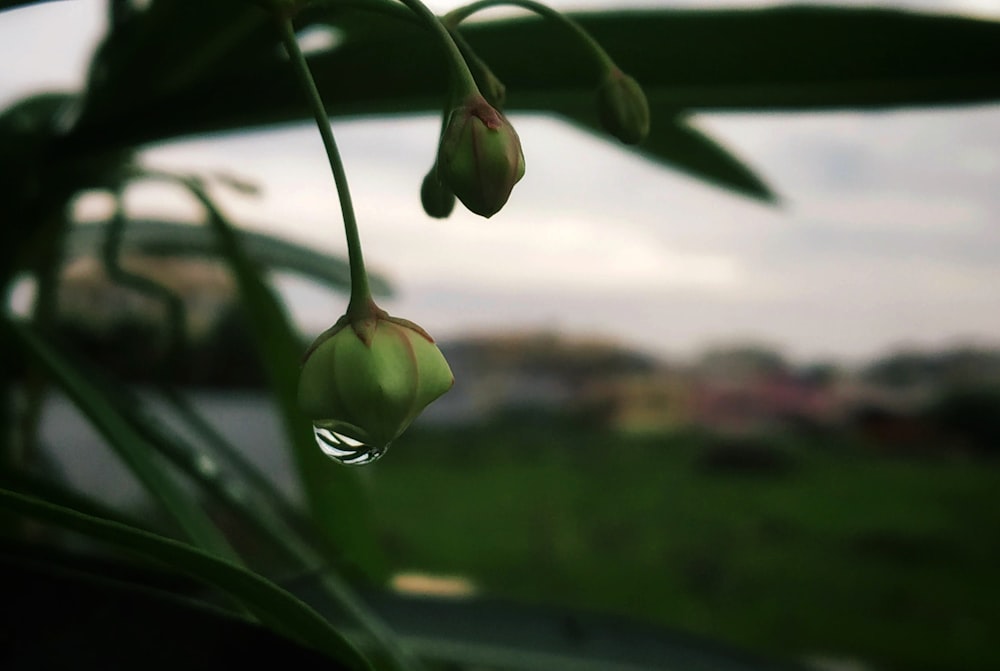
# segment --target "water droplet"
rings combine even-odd
[[[213,477],[219,474],[219,466],[208,455],[202,454],[198,454],[195,458],[194,466],[203,475],[207,477]]]
[[[314,434],[317,444],[324,454],[345,465],[366,465],[374,462],[384,455],[389,448],[389,444],[381,445],[369,445],[318,423],[313,425]]]

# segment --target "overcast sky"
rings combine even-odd
[[[502,212],[487,221],[459,210],[445,222],[428,219],[419,206],[418,184],[433,161],[439,121],[429,116],[395,121],[336,122],[334,126],[347,167],[368,263],[391,278],[400,291],[386,306],[391,312],[418,322],[439,339],[498,330],[542,329],[608,337],[667,356],[690,356],[707,346],[749,339],[781,347],[790,357],[858,360],[903,344],[928,348],[956,342],[1000,343],[1000,106],[948,110],[794,115],[701,115],[694,122],[751,164],[783,198],[782,208],[768,208],[650,164],[601,140],[539,116],[511,115],[524,147],[528,171]],[[333,252],[345,249],[335,191],[315,128],[303,124],[236,136],[189,140],[148,150],[145,159],[152,166],[233,171],[262,183],[264,195],[254,199],[225,196],[225,208],[241,222]],[[17,65],[0,70],[0,107],[38,88],[77,88],[93,45],[103,29],[103,3],[75,0],[0,14],[0,62]],[[335,320],[344,309],[344,296],[329,295],[300,283],[285,283],[297,318],[317,331]],[[133,198],[137,212],[168,209],[190,214],[195,210],[172,194],[149,189]],[[935,11],[1000,12],[1000,2],[911,1],[892,4]],[[601,2],[552,3],[556,6],[591,7]],[[436,2],[432,7],[441,12],[455,3]]]

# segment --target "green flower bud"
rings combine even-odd
[[[637,81],[616,68],[610,68],[597,92],[599,119],[606,130],[625,144],[637,144],[643,141],[648,135],[650,127],[650,113],[646,96]]]
[[[456,198],[454,194],[440,180],[436,163],[423,180],[420,193],[422,205],[425,211],[429,216],[440,219],[448,218],[453,210]]]
[[[519,138],[507,119],[480,95],[469,96],[464,105],[453,110],[441,138],[438,161],[440,179],[472,212],[488,218],[500,210],[507,201],[513,187],[525,173],[525,163]]]
[[[323,451],[344,463],[355,464],[369,463],[382,455],[389,446],[429,404],[451,388],[454,378],[446,360],[431,338],[423,329],[409,321],[390,317],[382,310],[375,308],[366,316],[351,323],[346,315],[313,343],[306,355],[299,379],[298,396],[300,408],[313,422],[317,440]]]

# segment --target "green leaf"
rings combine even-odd
[[[45,93],[26,97],[0,112],[0,287],[4,285],[20,269],[30,264],[43,248],[58,236],[54,230],[62,222],[63,217],[44,217],[45,206],[53,205],[59,196],[47,197],[59,192],[59,184],[45,183],[51,190],[46,194],[39,193],[39,186],[43,184],[42,175],[47,175],[51,167],[48,154],[52,140],[54,122],[73,100],[72,94]]]
[[[644,150],[645,155],[761,197],[766,189],[760,180],[673,120],[678,116],[702,110],[878,109],[888,107],[979,103],[1000,100],[1000,23],[872,8],[781,7],[749,10],[652,10],[601,12],[573,15],[645,89],[653,109],[652,128],[670,127],[681,145],[658,141]],[[267,22],[255,23],[262,13],[256,7],[222,2],[205,18],[201,0],[162,0],[121,29],[113,32],[101,47],[98,62],[106,65],[103,79],[91,83],[90,99],[66,145],[74,149],[159,140],[183,135],[246,128],[309,118],[309,113]],[[339,31],[341,43],[308,59],[331,115],[372,115],[439,111],[446,87],[442,51],[425,30],[390,5],[374,1],[342,4],[330,2],[301,12],[296,27],[330,26]],[[562,26],[535,17],[478,22],[462,27],[462,34],[507,86],[507,111],[575,111],[572,117],[596,119],[592,95],[598,83],[583,50]],[[192,45],[196,54],[173,62],[177,44]],[[213,31],[223,35],[209,49],[203,43]]]
[[[193,85],[213,81],[233,68],[252,69],[260,54],[268,52],[272,30],[267,14],[254,3],[244,0],[153,0],[148,7],[119,12],[113,29],[99,47],[92,61],[87,95],[81,110],[81,115],[114,115],[122,103],[122,93],[127,90],[130,106],[137,112]]]
[[[986,102],[1000,99],[1000,22],[872,8],[790,6],[747,10],[634,10],[574,15],[626,72],[635,77],[646,90],[651,103],[659,103],[658,114],[680,110],[745,109],[764,110],[857,108]],[[529,19],[470,26],[464,32],[479,54],[499,72],[516,107],[546,109],[549,97],[545,87],[555,88],[554,97],[589,92],[596,85],[589,70],[571,64],[584,54],[568,35],[550,23]],[[511,50],[507,41],[516,33],[519,50]],[[531,67],[520,66],[518,60],[531,59]]]
[[[383,579],[386,571],[385,562],[374,535],[370,507],[356,472],[337,465],[323,454],[316,444],[310,421],[299,412],[297,402],[298,379],[302,352],[283,307],[260,277],[256,266],[243,249],[235,230],[213,203],[196,180],[181,180],[206,208],[211,228],[218,237],[221,253],[228,261],[234,273],[251,322],[260,355],[267,371],[289,441],[289,445],[311,512],[320,529],[326,532],[342,562],[377,580]]]
[[[27,325],[17,321],[6,321],[15,340],[25,354],[55,382],[93,424],[120,458],[151,494],[177,522],[186,534],[200,547],[221,556],[236,560],[236,556],[226,540],[199,506],[186,495],[157,456],[155,451],[120,415],[115,407],[86,376],[55,348],[46,342]]]
[[[312,520],[303,520],[278,491],[268,495],[273,489],[270,483],[260,484],[260,477],[255,473],[249,477],[245,470],[240,472],[245,481],[240,482],[221,467],[206,468],[203,455],[182,436],[161,421],[156,414],[147,410],[143,401],[128,390],[109,389],[104,385],[104,392],[115,398],[123,418],[159,452],[189,476],[202,492],[227,509],[228,513],[242,519],[242,533],[255,532],[259,549],[265,545],[273,546],[289,564],[282,569],[287,573],[312,572],[318,567],[324,567],[317,575],[319,586],[338,608],[349,615],[379,645],[394,669],[411,669],[407,653],[401,649],[394,633],[356,593],[349,583],[334,570],[317,542],[319,538]],[[183,409],[184,402],[178,395],[168,392],[166,396],[197,434],[211,428],[193,414],[193,408]],[[78,505],[72,505],[82,512],[94,512]],[[100,517],[118,518],[113,514],[96,514]],[[224,441],[223,436],[216,436],[214,442]],[[233,452],[236,448],[225,447],[224,452]]]
[[[240,229],[234,229],[249,259],[259,267],[274,270],[295,272],[337,291],[347,291],[350,285],[349,268],[346,259],[318,251],[274,236]],[[154,255],[190,257],[218,257],[220,253],[217,235],[204,226],[164,221],[139,220],[128,222],[123,241],[123,251]],[[69,229],[66,242],[66,259],[98,250],[107,234],[109,223],[76,224]],[[373,274],[370,279],[373,292],[380,296],[390,295],[392,291],[388,279]]]
[[[204,591],[203,586],[176,572],[156,570],[137,561],[125,561],[63,551],[35,543],[16,545],[0,544],[0,579],[6,613],[17,613],[17,618],[7,618],[5,630],[5,671],[33,671],[37,669],[99,668],[168,671],[189,668],[209,669],[257,667],[260,659],[280,659],[286,668],[301,669],[323,668],[327,671],[347,671],[348,667],[259,625],[186,595]],[[169,632],[169,645],[164,645],[165,632]]]
[[[686,118],[676,118],[667,123],[662,123],[652,131],[648,139],[637,150],[652,159],[674,167],[694,177],[752,198],[776,204],[778,198],[761,177],[750,167],[726,148],[690,124]]]
[[[574,15],[606,48],[610,55],[645,87],[651,101],[661,103],[658,114],[707,109],[803,109],[969,103],[1000,100],[1000,23],[879,9],[784,7],[744,11],[652,10]],[[344,32],[341,45],[308,59],[321,91],[337,92],[328,96],[327,107],[335,115],[382,114],[439,110],[445,89],[444,59],[427,32],[412,23],[379,13],[337,8],[304,11],[297,26],[329,24]],[[76,132],[81,137],[102,127],[106,139],[145,140],[308,118],[308,110],[278,49],[259,53],[256,61],[239,64],[240,49],[234,48],[223,73],[162,94],[150,108],[119,102],[112,116],[84,115]],[[508,110],[550,110],[571,103],[587,110],[597,83],[580,47],[562,28],[539,18],[479,22],[463,28],[463,34],[508,87]],[[105,86],[122,89],[130,82],[124,79]],[[276,46],[278,34],[261,36]],[[180,8],[186,1],[172,0]]]
[[[0,12],[11,9],[14,9],[34,4],[41,4],[44,2],[51,2],[54,0],[0,0]]]
[[[55,504],[71,508],[89,515],[100,517],[135,526],[140,526],[138,521],[125,513],[69,486],[61,481],[40,477],[28,472],[12,470],[8,471],[0,471],[0,488],[12,489],[24,494],[43,499]]]
[[[192,399],[171,387],[165,386],[159,389],[162,400],[201,442],[209,446],[211,453],[232,471],[232,477],[250,494],[249,501],[234,495],[228,483],[229,475],[222,469],[206,471],[203,467],[192,469],[194,479],[201,481],[206,489],[215,487],[220,497],[232,507],[243,510],[245,506],[251,506],[247,521],[255,525],[268,524],[268,532],[278,526],[269,522],[276,517],[281,530],[271,534],[276,542],[291,550],[300,533],[311,549],[314,526],[301,509],[286,497],[271,478],[271,474],[264,472],[216,426],[205,418]],[[154,429],[148,434],[152,444],[169,443],[178,454],[189,453],[195,460],[199,459],[194,450],[187,448],[188,442],[164,426],[156,426],[146,418],[153,413],[146,412],[140,399],[135,397],[135,402],[128,405],[128,417],[139,431]],[[304,563],[312,567],[318,562],[310,556]],[[313,554],[322,555],[318,549]]]
[[[753,170],[726,148],[691,125],[687,119],[682,117],[671,118],[665,113],[661,113],[657,123],[651,129],[649,137],[636,149],[639,153],[653,160],[718,186],[752,198],[772,203],[777,202],[777,197],[767,184]],[[566,111],[566,117],[581,127],[601,136],[606,135],[598,123],[587,115]]]
[[[235,564],[183,543],[116,522],[95,517],[0,488],[0,506],[16,513],[69,529],[106,542],[164,565],[224,591],[243,605],[264,624],[282,635],[322,652],[354,669],[364,670],[371,668],[361,653],[320,615],[306,604],[268,580]]]

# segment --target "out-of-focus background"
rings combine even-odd
[[[742,157],[780,196],[777,206],[763,205],[670,171],[543,116],[511,115],[524,147],[528,171],[503,211],[488,221],[459,210],[447,221],[430,220],[419,207],[418,184],[433,161],[439,121],[436,117],[333,122],[351,181],[368,263],[391,280],[398,291],[383,307],[421,324],[436,337],[456,372],[456,386],[393,446],[386,458],[363,472],[398,587],[620,614],[771,656],[837,669],[989,669],[998,667],[1000,510],[995,504],[1000,477],[1000,110],[985,106],[864,113],[698,115],[693,122]],[[144,150],[147,166],[237,173],[262,187],[259,196],[219,193],[225,211],[247,226],[328,251],[344,251],[336,194],[314,126],[302,124],[179,142]],[[165,263],[144,268],[186,295],[194,336],[187,366],[174,372],[201,409],[292,491],[292,472],[276,444],[281,434],[232,301],[234,289],[226,274],[205,262]],[[0,62],[19,64],[0,72],[0,108],[38,89],[80,88],[91,51],[105,28],[104,3],[78,0],[6,12],[0,19]],[[150,356],[138,335],[159,331],[154,309],[104,284],[95,261],[81,259],[67,269],[62,326],[81,350],[141,386]],[[113,481],[109,497],[140,508],[144,498],[67,402],[48,405],[44,433],[68,479],[88,490]],[[307,341],[343,313],[346,298],[293,277],[275,278]],[[198,218],[192,202],[167,187],[141,186],[129,190],[129,209],[135,217]],[[995,2],[891,2],[891,6],[923,11],[1000,16]],[[104,220],[112,207],[103,195],[78,200],[79,219]],[[28,306],[33,288],[25,282],[14,295],[15,304]],[[600,3],[553,3],[559,9],[594,8]]]
[[[767,207],[654,165],[567,125],[539,116],[513,114],[527,158],[527,172],[506,209],[487,222],[462,210],[446,221],[431,221],[420,211],[418,186],[433,161],[439,122],[436,116],[334,123],[352,186],[369,264],[388,275],[399,289],[388,309],[423,324],[439,339],[500,332],[553,331],[606,339],[659,356],[694,360],[706,346],[751,341],[767,343],[800,363],[816,359],[859,364],[903,346],[935,349],[961,343],[990,341],[1000,330],[1000,232],[997,228],[1000,116],[994,106],[867,113],[697,115],[693,123],[721,141],[759,173],[782,199],[777,207]],[[345,250],[335,191],[314,126],[304,124],[177,142],[145,151],[146,162],[154,167],[235,171],[263,188],[260,198],[232,197],[224,203],[233,219],[324,250]],[[17,55],[19,66],[0,72],[0,105],[35,89],[81,87],[91,49],[104,30],[103,3],[83,0],[8,12],[0,26],[0,54]],[[343,298],[287,281],[288,298],[304,328],[319,332],[342,312]],[[168,188],[151,186],[133,193],[135,214],[199,216],[194,203]],[[891,2],[892,6],[932,11],[1000,15],[995,2]],[[81,215],[106,217],[107,203],[84,201]],[[558,8],[600,5],[556,2]]]

